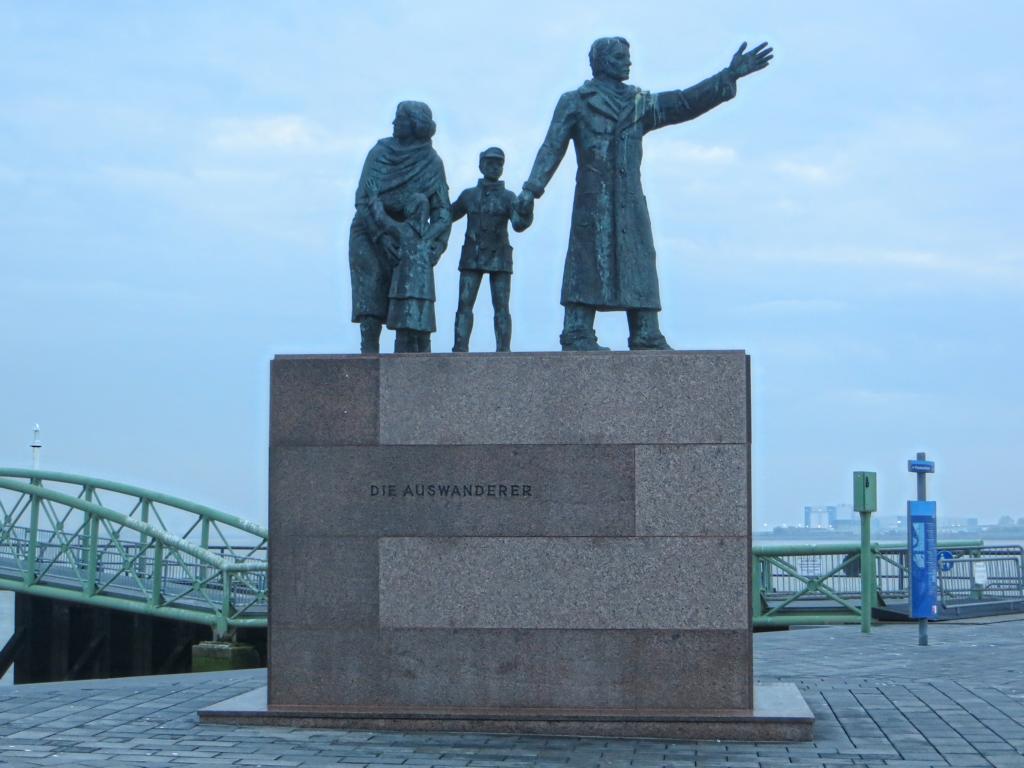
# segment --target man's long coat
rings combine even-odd
[[[631,86],[595,79],[560,97],[548,132],[524,188],[539,197],[562,160],[571,139],[576,147],[577,172],[570,238],[563,277],[561,304],[583,304],[599,310],[661,309],[655,253],[648,210],[641,183],[642,138],[648,131],[695,118],[736,95],[735,77],[725,70],[685,90],[653,94]]]

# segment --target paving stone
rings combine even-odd
[[[1019,768],[1024,765],[1024,682],[1017,668],[1024,653],[1024,621],[985,625],[932,625],[932,647],[918,651],[915,626],[884,626],[863,637],[854,626],[762,634],[755,637],[755,674],[760,681],[790,680],[801,687],[818,718],[813,742],[798,744],[752,744],[507,736],[483,734],[392,733],[205,726],[196,721],[196,709],[266,684],[263,670],[113,681],[92,681],[5,688],[0,696],[0,766],[143,766],[204,765],[393,767],[397,765],[448,768],[687,768],[700,765],[742,768],[871,766]],[[986,648],[985,664],[978,663],[978,646]]]

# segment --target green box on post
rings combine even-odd
[[[877,511],[877,481],[875,472],[857,471],[854,475],[854,509],[858,512],[872,512]]]

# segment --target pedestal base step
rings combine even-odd
[[[465,710],[461,709],[415,710],[284,707],[268,708],[265,686],[198,711],[200,722],[211,724],[328,728],[347,730],[469,732],[689,740],[767,741],[807,741],[813,738],[814,716],[796,686],[791,683],[755,684],[753,710],[719,710],[715,711],[518,709]]]

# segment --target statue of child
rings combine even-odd
[[[420,192],[408,195],[403,212],[405,221],[398,221],[388,214],[378,197],[371,204],[371,213],[377,224],[391,235],[398,244],[393,261],[393,269],[388,297],[387,327],[396,331],[395,353],[430,352],[430,334],[436,330],[435,311],[435,293],[433,269],[440,254],[434,255],[433,240],[429,222],[430,206],[428,197]]]
[[[506,157],[499,147],[491,147],[480,153],[479,166],[482,176],[477,185],[462,192],[451,207],[452,221],[468,216],[466,235],[459,266],[460,276],[459,301],[456,317],[453,352],[467,352],[473,324],[473,309],[483,277],[488,274],[494,314],[494,327],[497,352],[507,352],[510,348],[512,326],[509,308],[513,257],[508,232],[509,222],[515,232],[522,232],[531,225],[533,217],[532,202],[520,210],[516,205],[516,196],[500,182]]]

